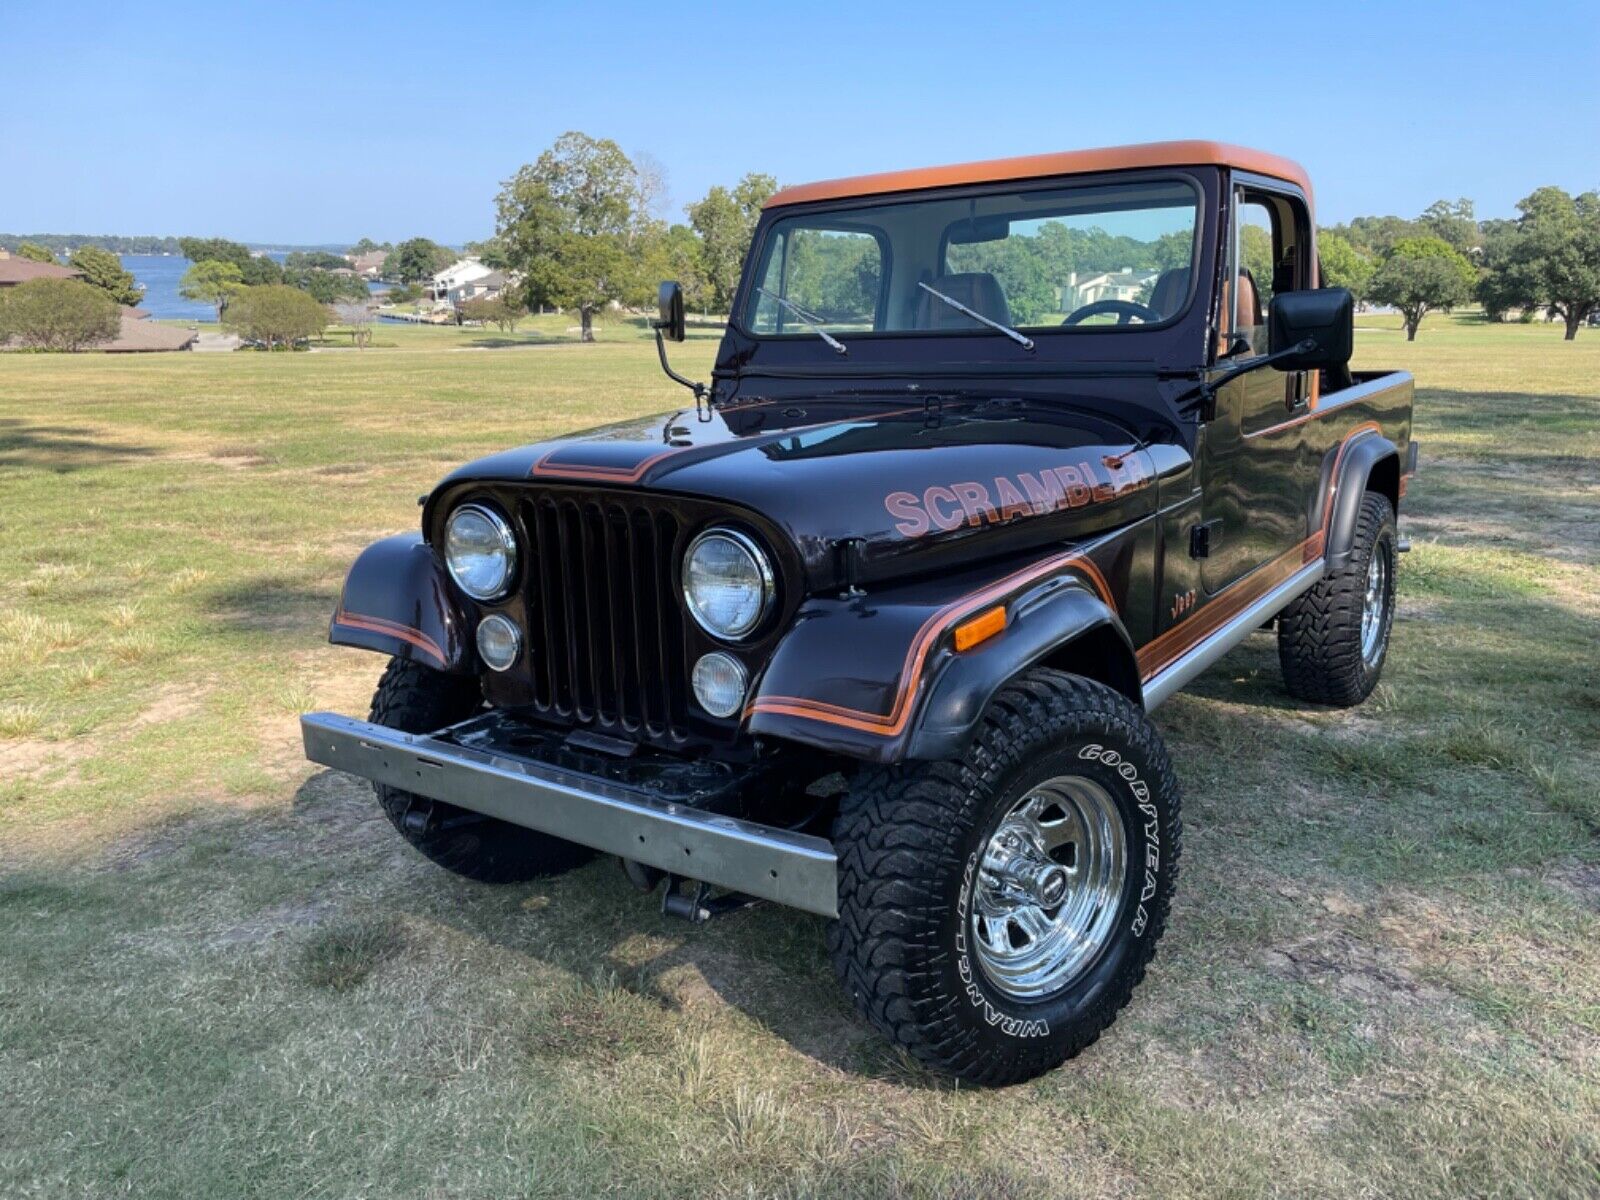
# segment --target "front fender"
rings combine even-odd
[[[946,757],[958,750],[995,690],[1020,668],[1042,659],[1079,633],[1111,624],[1126,647],[1107,578],[1127,580],[1129,540],[1114,534],[1089,547],[1063,551],[1001,572],[990,567],[859,596],[816,596],[805,601],[767,666],[745,713],[748,731],[875,762],[896,762],[912,757]],[[1007,610],[1005,631],[965,651],[954,649],[954,629],[999,605]]]
[[[423,663],[445,672],[467,673],[475,663],[468,651],[471,622],[451,592],[444,570],[420,535],[408,534],[383,539],[366,548],[351,567],[341,591],[339,606],[331,621],[329,639],[334,644],[353,646]]]

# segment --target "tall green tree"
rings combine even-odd
[[[95,246],[81,246],[73,251],[69,260],[71,266],[82,273],[84,281],[100,289],[119,305],[136,306],[142,297],[133,275],[122,268],[119,255]]]
[[[245,288],[229,303],[224,322],[248,340],[262,344],[268,349],[292,349],[296,343],[320,335],[329,322],[329,313],[326,307],[305,292],[286,285],[272,284]]]
[[[32,241],[24,241],[16,247],[16,257],[26,260],[42,263],[51,264],[56,264],[55,255],[46,247]]]
[[[1323,284],[1332,287],[1342,287],[1350,290],[1358,302],[1365,299],[1376,264],[1341,235],[1331,232],[1320,232],[1316,242],[1323,275]]]
[[[648,217],[641,209],[638,173],[616,142],[570,131],[504,184],[497,198],[497,237],[504,243],[507,264],[524,275],[524,295],[530,307],[546,303],[579,311],[583,342],[593,342],[593,317],[606,303],[639,297],[643,288],[639,257]]]
[[[1418,327],[1428,312],[1437,309],[1445,310],[1470,300],[1477,273],[1471,263],[1448,243],[1437,237],[1424,236],[1398,240],[1373,275],[1370,286],[1371,298],[1380,303],[1395,306],[1403,316],[1408,341],[1414,340]]]
[[[39,278],[0,291],[0,341],[13,340],[25,346],[52,351],[77,351],[115,337],[120,329],[120,312],[117,305],[103,290],[76,279]]]
[[[1461,198],[1453,203],[1441,199],[1428,207],[1418,219],[1418,223],[1435,236],[1445,241],[1463,255],[1470,255],[1479,245],[1479,225],[1475,217],[1473,202],[1467,198]]]
[[[701,240],[703,269],[714,306],[725,311],[730,304],[763,204],[778,189],[775,179],[767,174],[751,173],[744,176],[731,190],[720,185],[712,187],[705,197],[687,207],[690,224]]]
[[[427,238],[417,237],[400,243],[385,261],[384,273],[405,283],[414,283],[429,279],[455,261],[456,256],[453,251]]]
[[[1558,187],[1546,186],[1520,201],[1517,236],[1508,256],[1513,287],[1522,293],[1527,303],[1545,306],[1560,315],[1565,323],[1565,340],[1573,340],[1590,313],[1600,309],[1600,193],[1589,191],[1574,197]]]
[[[233,262],[214,260],[205,260],[193,264],[180,280],[179,291],[184,298],[215,306],[219,323],[223,320],[228,304],[245,286],[239,266]]]
[[[202,238],[184,237],[179,239],[180,252],[192,262],[215,261],[232,262],[239,267],[243,282],[251,287],[281,282],[282,272],[277,263],[264,255],[256,256],[243,244],[219,238]]]
[[[1480,223],[1480,275],[1474,289],[1474,296],[1483,308],[1488,321],[1502,322],[1512,308],[1522,308],[1527,312],[1529,304],[1527,283],[1515,259],[1519,234],[1518,223],[1513,220],[1490,219]]]

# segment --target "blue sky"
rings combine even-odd
[[[497,184],[567,129],[577,128],[655,157],[668,171],[671,216],[711,185],[760,169],[788,182],[967,159],[1181,137],[1209,137],[1262,147],[1301,160],[1313,174],[1324,224],[1375,211],[1413,215],[1436,198],[1473,197],[1482,216],[1512,215],[1515,201],[1542,183],[1578,190],[1600,187],[1600,11],[1591,4],[1316,5],[1278,4],[1135,5],[1122,0],[1049,4],[924,1],[906,6],[472,3],[184,3],[10,3],[0,24],[6,79],[0,98],[0,231],[189,234],[304,243],[425,235],[455,243],[491,233]]]

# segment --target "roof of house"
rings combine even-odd
[[[121,326],[118,336],[111,341],[97,345],[92,349],[113,353],[185,350],[198,340],[198,333],[192,329],[162,324],[130,315],[126,309],[121,315]]]
[[[76,269],[53,263],[42,263],[16,257],[0,258],[0,286],[14,285],[40,278],[81,278],[82,272]]]
[[[818,201],[960,185],[1141,168],[1210,165],[1234,167],[1294,183],[1303,190],[1309,203],[1312,193],[1310,179],[1302,167],[1287,159],[1260,151],[1212,141],[1186,140],[1044,154],[881,173],[797,185],[779,191],[765,203],[768,208]]]
[[[384,250],[375,250],[351,258],[352,266],[358,271],[377,269],[382,269],[390,253]]]

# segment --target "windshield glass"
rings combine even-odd
[[[741,314],[744,327],[755,335],[815,337],[819,329],[838,334],[986,332],[995,326],[1032,331],[1163,324],[1188,305],[1200,199],[1193,185],[1178,179],[1123,184],[1006,191],[927,200],[863,202],[860,206],[781,218],[769,226]]]

